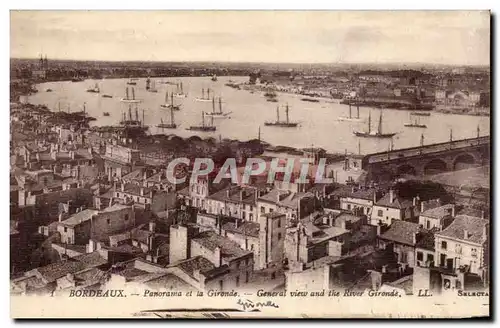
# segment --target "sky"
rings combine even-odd
[[[293,63],[422,63],[464,65],[489,65],[490,51],[490,13],[485,11],[301,11],[74,11],[10,11],[10,58],[37,58],[42,53],[52,59],[135,61],[209,61]]]

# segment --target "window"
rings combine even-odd
[[[261,213],[265,213],[265,207],[261,206],[260,209],[260,211]]]
[[[223,280],[220,280],[219,283],[219,290],[222,291],[223,289]]]
[[[269,213],[272,213],[274,211],[271,207],[269,210]]]
[[[277,222],[278,223],[277,226],[279,228],[281,228],[281,219],[278,219]]]
[[[377,214],[378,213],[377,215],[380,217],[383,217],[383,210],[378,210]]]
[[[253,221],[253,214],[251,213],[249,213],[249,220],[252,221]]]
[[[462,253],[462,248],[460,244],[456,244],[455,249],[455,253],[460,254]]]
[[[240,279],[239,274],[236,278],[236,287],[239,287],[240,285]]]
[[[447,249],[447,242],[446,241],[442,241],[441,244],[441,248],[445,250]]]
[[[250,249],[252,252],[254,249],[254,244],[251,244]]]
[[[280,241],[282,236],[281,233],[278,233],[278,241]]]
[[[271,277],[272,280],[276,279],[276,272],[272,272]]]
[[[419,261],[423,261],[423,253],[421,252],[417,252],[417,260]]]
[[[351,210],[351,204],[347,204],[347,210]]]
[[[64,232],[67,232],[67,227],[64,227]]]
[[[430,222],[428,219],[426,222],[426,229],[430,229]]]
[[[247,270],[246,274],[245,283],[248,283],[249,281],[249,273]]]
[[[433,254],[427,254],[427,261],[432,262],[434,261],[434,257]]]
[[[476,248],[472,248],[471,251],[471,256],[475,258],[477,258],[477,250]]]
[[[107,219],[107,224],[110,225],[111,221],[110,219]]]
[[[127,213],[124,218],[126,222],[127,221],[129,220],[129,216]]]
[[[250,258],[247,258],[245,261],[246,265],[248,266],[250,263]]]
[[[251,204],[249,207],[250,212],[251,211],[253,211],[253,207]]]

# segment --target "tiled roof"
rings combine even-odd
[[[480,244],[486,240],[483,235],[484,227],[490,222],[487,220],[475,217],[464,215],[458,215],[452,223],[446,228],[442,231],[436,234],[442,236],[449,237],[463,241],[467,241]],[[466,230],[468,234],[466,239],[465,232]]]
[[[132,183],[126,183],[124,187],[124,192],[127,193],[135,195],[140,195],[141,193],[141,189],[143,189],[144,196],[147,196],[152,190],[152,189],[145,187],[140,186]]]
[[[243,250],[237,243],[227,238],[221,236],[212,231],[206,231],[201,233],[196,237],[191,240],[198,243],[212,251],[214,251],[216,247],[219,247],[221,256],[223,258],[227,261],[231,261],[249,254],[252,252]]]
[[[121,210],[125,209],[129,209],[131,208],[130,206],[118,204],[115,204],[102,210],[99,212],[112,212]]]
[[[302,192],[296,193],[284,191],[273,189],[268,193],[260,197],[258,201],[263,201],[278,205],[284,207],[294,209],[298,209],[298,204],[300,199],[314,196],[310,193],[306,193]],[[280,200],[278,202],[278,196],[280,196]]]
[[[255,204],[255,196],[256,190],[252,188],[244,188],[237,186],[231,186],[216,192],[208,197],[206,198],[223,202],[243,203],[253,205]],[[228,198],[227,191],[229,191],[229,196]],[[246,194],[243,196],[242,192]]]
[[[54,263],[46,266],[40,267],[36,269],[46,281],[50,283],[70,273],[74,273],[82,270],[87,267],[85,263],[71,259],[63,262]]]
[[[84,210],[79,212],[73,215],[67,219],[61,222],[60,224],[67,226],[73,227],[91,219],[93,215],[97,214],[98,212],[97,210],[87,209]]]
[[[441,219],[445,217],[446,216],[451,215],[451,212],[454,206],[453,204],[449,204],[434,208],[433,208],[426,210],[419,215],[429,217],[433,218],[440,219]]]
[[[182,261],[174,265],[178,267],[186,273],[191,277],[194,278],[194,271],[198,270],[202,273],[207,272],[214,269],[215,265],[207,259],[201,256],[198,256]]]
[[[260,227],[258,223],[245,221],[238,224],[236,228],[236,224],[232,222],[228,222],[224,224],[222,228],[223,230],[248,236],[257,237],[259,236]]]
[[[195,288],[190,285],[183,280],[172,274],[168,273],[158,277],[154,278],[145,282],[144,282],[148,287],[156,289],[163,289],[179,291],[184,291],[195,290]]]
[[[107,263],[107,260],[103,257],[102,257],[100,253],[96,251],[97,252],[88,253],[72,258],[80,262],[85,264],[88,267],[93,267],[103,265]]]
[[[419,232],[420,229],[419,224],[411,222],[400,220],[393,220],[389,230],[384,233],[381,237],[383,239],[392,241],[408,245],[415,246],[414,240],[413,239],[413,235]]]
[[[411,207],[413,204],[413,202],[409,200],[401,198],[394,194],[394,198],[392,204],[390,201],[390,193],[388,193],[385,195],[379,200],[376,203],[377,206],[393,208],[401,209],[405,209]]]

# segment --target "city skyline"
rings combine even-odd
[[[11,11],[11,58],[38,58],[41,52],[52,59],[67,60],[185,62],[230,62],[320,64],[336,63],[343,64],[423,64],[479,66],[489,65],[490,14],[486,11],[464,12],[408,12],[398,11],[390,13],[382,11],[363,12],[355,11],[350,12],[318,11],[314,12],[276,11],[261,12],[207,11],[118,12],[100,11],[89,12],[75,11]],[[413,22],[411,29],[405,25],[408,21]],[[107,26],[101,30],[95,26]]]

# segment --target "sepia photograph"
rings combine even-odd
[[[490,190],[491,116],[490,29],[493,14],[487,10],[452,11],[242,10],[10,10],[10,241],[10,314],[12,318],[201,318],[205,319],[322,318],[364,319],[401,318],[441,319],[490,317],[491,194]]]

